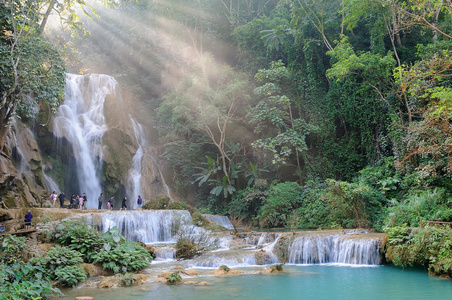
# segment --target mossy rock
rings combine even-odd
[[[161,209],[167,209],[170,199],[168,196],[157,196],[156,198],[146,201],[142,208],[147,210],[152,209],[156,210]]]

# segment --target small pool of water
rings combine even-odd
[[[131,287],[107,289],[73,289],[64,291],[66,295],[61,299],[73,299],[78,296],[92,296],[95,300],[106,299],[112,300],[145,299],[169,299],[202,300],[213,299],[220,300],[243,299],[363,299],[371,300],[376,299],[452,299],[452,281],[428,275],[426,270],[414,269],[402,269],[389,266],[361,267],[330,265],[286,266],[283,273],[267,275],[248,275],[217,277],[198,277],[192,279],[198,281],[207,281],[209,285],[203,286],[186,285],[168,286],[164,284],[151,283],[136,287]]]

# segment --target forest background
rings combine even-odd
[[[452,0],[368,0],[316,0],[189,0],[91,1],[76,0],[18,1],[0,3],[0,89],[1,93],[0,120],[0,148],[4,147],[5,138],[12,116],[18,116],[29,122],[39,118],[38,106],[56,109],[62,99],[65,72],[80,73],[105,73],[115,77],[132,104],[133,112],[146,127],[158,135],[163,158],[173,172],[172,190],[205,213],[225,214],[261,227],[341,228],[370,227],[380,230],[391,224],[417,226],[424,220],[452,221],[451,148],[451,88]],[[56,10],[64,31],[49,26]]]

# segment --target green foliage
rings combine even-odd
[[[258,218],[261,227],[265,227],[269,228],[276,227],[284,227],[286,226],[289,213],[300,205],[302,201],[301,195],[303,190],[301,186],[294,182],[284,182],[286,183],[281,183],[271,186],[269,190],[269,194],[260,210]]]
[[[59,289],[52,287],[49,279],[44,276],[45,270],[39,266],[34,266],[29,263],[23,264],[16,263],[11,266],[0,264],[0,300],[13,299],[13,300],[34,299],[45,299],[56,293],[62,295]]]
[[[175,272],[173,273],[171,273],[168,278],[166,283],[169,285],[174,285],[179,283],[182,282],[182,279],[179,273]]]
[[[59,267],[56,268],[54,273],[55,279],[57,283],[61,283],[62,285],[72,287],[77,286],[78,282],[83,281],[85,280],[87,276],[84,270],[78,265],[67,265],[69,266]]]
[[[193,241],[182,238],[179,238],[177,242],[175,247],[176,249],[176,257],[179,259],[191,259],[195,256],[199,254],[200,252],[199,244],[198,244]]]
[[[248,187],[245,189],[238,191],[233,197],[231,201],[228,205],[228,211],[230,215],[240,218],[245,219],[254,219],[258,214],[261,207],[266,200],[269,195],[268,188],[266,183],[261,185],[256,185],[253,187]]]
[[[393,219],[396,225],[406,224],[410,226],[419,226],[422,219],[423,220],[439,220],[450,221],[450,200],[448,195],[444,189],[435,189],[431,190],[427,189],[428,190],[411,190],[404,200],[398,201],[394,198],[391,202],[392,207],[389,207],[388,212],[394,213]],[[389,226],[389,219],[386,221]]]
[[[229,272],[230,270],[230,268],[229,267],[225,265],[222,265],[218,268],[221,269],[226,272]]]
[[[452,272],[451,256],[452,234],[450,228],[441,228],[428,226],[424,228],[411,228],[404,226],[385,229],[388,235],[386,256],[387,260],[394,263],[395,265],[404,267],[417,265],[428,266],[429,270],[438,275],[446,274],[450,276]]]
[[[94,263],[100,263],[104,269],[111,270],[115,273],[125,273],[129,271],[137,271],[143,269],[148,266],[152,258],[147,250],[137,242],[124,241],[124,242],[112,245],[107,242],[100,251],[93,256]]]
[[[75,250],[70,249],[69,247],[55,246],[47,253],[45,257],[32,259],[31,261],[35,266],[39,266],[44,270],[48,277],[56,281],[64,286],[68,286],[72,287],[77,285],[77,283],[86,279],[86,274],[80,266],[83,261],[81,253]]]
[[[137,279],[136,278],[133,273],[129,273],[125,272],[127,273],[121,274],[119,275],[120,285],[125,286],[129,286],[133,284]]]
[[[168,209],[168,207],[167,207],[170,201],[170,198],[167,196],[157,196],[156,198],[149,200],[141,207],[144,209]]]
[[[0,259],[0,263],[3,263],[7,265],[11,265],[15,263],[19,263],[25,260],[27,255],[28,246],[25,241],[25,237],[21,237],[13,235],[0,235],[0,251],[2,254]]]
[[[54,234],[53,235],[53,240],[59,243],[79,252],[84,255],[84,260],[88,262],[92,262],[92,255],[98,251],[102,246],[104,242],[100,235],[98,231],[93,228],[90,228],[86,222],[77,222],[74,221],[70,222],[64,222],[58,225]]]

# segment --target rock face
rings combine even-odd
[[[40,206],[41,199],[47,195],[41,159],[39,152],[38,145],[31,132],[24,124],[18,121],[14,121],[9,132],[5,146],[4,152],[0,154],[0,197],[2,200],[0,207],[8,209],[20,207]]]

